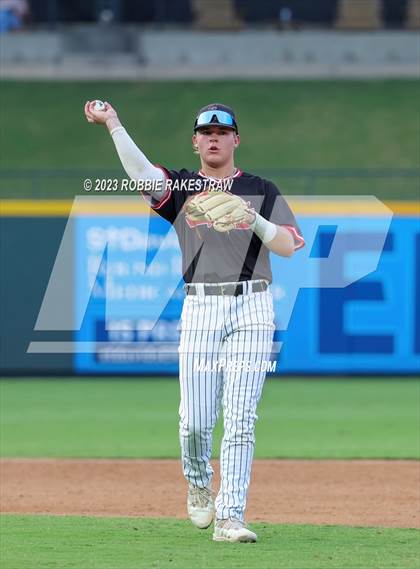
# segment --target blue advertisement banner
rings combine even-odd
[[[372,216],[355,223],[355,218],[302,216],[299,223],[307,240],[307,248],[288,260],[271,254],[273,277],[272,289],[276,316],[275,348],[273,354],[278,374],[303,373],[385,373],[418,373],[420,364],[420,227],[418,217],[394,217],[380,253],[374,238],[384,231],[384,222]],[[76,221],[76,309],[75,320],[82,323],[74,338],[85,348],[74,356],[75,371],[81,373],[114,374],[176,374],[178,370],[178,325],[184,294],[181,273],[181,255],[175,232],[166,221],[156,216],[79,216]],[[318,262],[333,259],[334,280],[330,277],[331,263]],[[333,250],[340,237],[342,246]],[[369,270],[373,263],[376,270]]]
[[[178,324],[184,295],[181,273],[181,255],[176,234],[166,221],[157,217],[124,215],[104,217],[78,217],[76,223],[76,322],[83,322],[74,339],[84,348],[74,355],[75,370],[81,372],[108,373],[178,373],[178,354],[177,347],[179,336]]]
[[[299,290],[287,331],[276,331],[275,339],[284,343],[277,359],[277,373],[378,373],[382,374],[403,373],[420,373],[420,346],[419,341],[420,319],[419,301],[420,283],[420,227],[418,218],[393,218],[377,267],[375,271],[345,287],[318,287]],[[314,245],[319,256],[326,254],[333,237],[334,228],[328,225],[328,219],[316,218],[321,227]],[[343,257],[342,268],[344,272],[346,259],[357,263],[356,252],[367,245],[363,233],[349,236],[347,249]],[[283,271],[282,285],[273,287],[277,317],[281,317],[282,299],[286,296],[290,283]],[[273,273],[279,273],[285,260],[272,255]]]

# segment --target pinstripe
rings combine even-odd
[[[232,334],[235,328],[232,319],[232,308],[236,309],[235,310],[235,316],[236,314],[237,303],[238,301],[237,300],[239,297],[232,296],[230,303],[228,298],[229,306],[229,311],[228,311],[230,323],[230,334]]]
[[[251,459],[253,447],[253,441],[247,440],[248,434],[250,430],[250,418],[247,414],[247,406],[248,400],[244,398],[243,416],[242,425],[242,438],[245,439],[243,445],[245,448],[247,460],[246,461],[246,465],[251,464]],[[248,469],[242,465],[241,471],[243,474],[242,478],[241,493],[238,497],[238,509],[241,504],[245,508],[246,495],[249,477],[248,474]],[[249,391],[250,402],[253,402],[253,389],[255,377],[255,371],[250,372],[250,377],[252,377],[252,381]],[[242,518],[243,516],[243,510],[239,510],[236,515]],[[254,337],[254,333],[252,329],[250,332],[250,340],[252,341]],[[246,436],[244,432],[244,424],[246,424]],[[250,379],[248,378],[248,384]]]
[[[233,496],[240,494],[243,473],[242,466],[242,451],[244,443],[243,438],[243,417],[242,419],[242,428],[240,431],[240,439],[237,443],[235,435],[235,446],[233,470],[235,472],[239,472],[238,487],[235,492],[235,478],[233,475],[232,492]],[[237,397],[237,401],[233,402],[232,405],[237,404],[231,409],[233,414],[235,407],[238,411],[240,407],[240,401],[242,393],[242,379],[247,380],[247,373],[245,374],[239,373],[239,381]],[[243,349],[238,352],[243,355],[243,359],[244,361],[246,350],[247,330],[245,329],[243,333],[242,348]],[[236,470],[236,460],[238,452],[240,452],[239,467]],[[236,420],[239,421],[240,417],[238,412]],[[242,308],[245,296],[241,298],[242,299]],[[243,397],[244,401],[247,398]]]
[[[218,382],[218,386],[217,403],[216,401],[217,409],[218,414],[219,412],[222,398],[223,394],[223,373],[219,371],[217,375]],[[222,326],[220,326],[220,332],[218,329],[218,335],[219,340],[218,342],[217,357],[220,357],[223,345],[223,333]],[[223,301],[223,298],[216,296],[217,314],[220,314],[220,300]],[[217,316],[216,321],[217,323]],[[219,326],[216,327],[219,328]]]
[[[251,373],[252,381],[249,390],[249,402],[247,402],[249,414],[246,417],[246,406],[244,410],[244,420],[246,420],[247,437],[249,432],[251,440],[247,445],[246,449],[247,459],[247,468],[243,468],[244,475],[243,486],[245,495],[243,499],[245,499],[247,489],[249,482],[250,467],[252,459],[254,442],[253,437],[254,420],[252,415],[254,412],[254,404],[257,404],[254,391],[254,385],[256,376],[256,372],[254,369]],[[259,330],[251,330],[251,340],[253,347],[255,344],[255,332],[258,340],[259,338]],[[252,359],[252,360],[256,361],[257,357],[256,353]]]
[[[186,474],[190,475],[190,469],[186,457],[191,456],[191,451],[189,438],[185,436],[185,425],[190,421],[189,394],[188,384],[190,376],[188,368],[189,364],[189,360],[188,356],[185,352],[185,346],[189,345],[192,335],[191,330],[186,327],[184,342],[181,345],[181,356],[183,360],[183,367],[182,374],[180,377],[182,387],[181,394],[181,403],[180,408],[182,409],[180,439],[181,437],[181,446],[184,447],[186,442],[188,448],[186,450],[183,454],[184,467]],[[186,309],[186,318],[188,313],[188,303]]]
[[[200,397],[200,420],[201,426],[200,430],[201,434],[201,444],[204,445],[204,451],[202,447],[201,455],[203,463],[202,466],[202,470],[205,477],[203,481],[203,486],[207,486],[211,477],[212,472],[209,461],[211,450],[212,417],[208,413],[207,403],[209,398],[208,395],[208,376],[212,374],[205,369],[204,374],[200,374],[200,382],[202,381],[202,389]],[[208,308],[204,298],[203,306],[204,310],[203,319],[204,325],[202,329],[206,329],[205,335],[201,339],[201,346],[200,357],[203,356],[206,362],[208,361],[208,341],[210,333],[207,329],[207,324],[211,317],[211,305]],[[201,413],[204,403],[204,419]]]
[[[198,456],[199,457],[203,457],[202,439],[203,435],[203,426],[201,418],[201,408],[202,404],[201,391],[202,376],[200,371],[193,379],[193,384],[197,382],[197,399],[193,398],[198,404],[194,406],[194,410],[197,410],[198,420],[198,429],[194,428],[194,439],[197,450],[197,443],[199,446],[199,453],[196,449],[195,459],[197,462],[197,467],[200,477],[200,485],[201,487],[206,485],[203,479]],[[198,352],[200,358],[202,355],[203,327],[200,327],[200,335],[198,341]],[[204,322],[206,322],[205,315],[206,317],[206,306],[204,301],[200,305],[200,317],[203,316]]]
[[[223,296],[222,298],[223,314],[223,320],[225,335],[225,339],[228,335],[227,325],[226,314],[226,297]]]
[[[233,418],[234,400],[235,388],[234,390],[235,373],[227,372],[225,381],[229,382],[226,386],[226,399],[227,403],[226,407],[226,411],[224,435],[224,455],[227,451],[227,457],[224,456],[223,473],[226,480],[226,491],[229,502],[229,497],[234,495],[234,477],[236,472],[235,467],[235,441],[233,438]],[[226,357],[227,361],[231,361],[230,353],[232,350],[232,344],[233,340],[232,331],[233,326],[231,316],[231,309],[230,312],[230,333],[229,342],[226,347]],[[232,297],[232,301],[230,305],[230,309],[235,302],[237,297]],[[232,465],[231,469],[232,471],[229,477],[229,465]],[[233,453],[233,459],[231,456]]]
[[[211,434],[213,426],[212,425],[213,421],[212,408],[212,373],[206,370],[204,373],[204,389],[205,411],[205,416],[206,426],[210,427],[208,432],[206,428],[206,437],[205,442],[206,446],[205,459],[205,463],[206,474],[208,478],[212,478],[212,470],[209,461],[212,449]],[[208,346],[209,337],[211,336],[211,323],[212,311],[210,306],[209,323],[209,329],[205,336],[205,350],[204,355],[207,363],[209,357]],[[208,393],[208,378],[210,381],[210,393]],[[207,408],[207,401],[209,404],[209,411]],[[205,323],[208,321],[205,317]],[[209,481],[208,479],[206,486]]]
[[[224,457],[224,463],[223,468],[226,481],[226,493],[231,497],[234,493],[234,476],[236,472],[235,467],[235,442],[233,438],[233,420],[234,398],[235,391],[234,388],[235,374],[231,372],[227,372],[225,381],[230,381],[230,385],[227,385],[227,408],[226,413],[227,419],[225,427],[225,452],[227,447],[227,457]],[[233,326],[231,314],[232,307],[236,302],[237,297],[232,297],[229,308],[230,330],[229,342],[226,347],[226,357],[227,361],[231,361],[230,352],[232,351],[233,333]],[[228,468],[232,463],[232,474],[229,476]],[[229,399],[229,393],[230,395],[230,402]],[[231,456],[233,453],[233,459]]]
[[[241,378],[245,375],[236,371],[230,374],[231,388],[231,401],[230,414],[231,422],[230,427],[231,431],[230,442],[230,451],[233,455],[232,466],[230,466],[231,461],[229,459],[227,466],[228,474],[227,478],[231,480],[231,485],[229,489],[231,498],[235,496],[237,492],[235,489],[236,477],[242,477],[236,466],[237,453],[238,449],[237,444],[237,431],[234,427],[234,420],[239,418],[233,414],[237,414],[238,406],[241,393]],[[235,333],[238,329],[238,316],[237,309],[240,298],[243,302],[244,295],[239,296],[235,298],[235,326],[231,328],[232,338],[230,348],[230,354],[229,361],[236,361],[241,352],[239,342],[237,348],[236,347],[234,341],[236,336],[240,339],[242,335]]]
[[[193,362],[191,357],[188,357],[189,367],[189,377],[191,384],[191,394],[192,395],[188,394],[188,399],[191,406],[191,414],[189,418],[189,423],[191,423],[191,429],[188,433],[188,439],[191,444],[192,441],[194,455],[193,453],[194,458],[197,457],[197,451],[196,440],[195,436],[191,437],[191,432],[194,433],[196,428],[195,417],[195,413],[194,402],[195,398],[194,379]],[[197,330],[195,328],[193,338],[193,345],[197,345]],[[197,469],[195,469],[194,474],[195,484],[198,485],[198,476]],[[199,313],[201,308],[199,305]],[[194,325],[195,320],[194,318],[193,325]]]
[[[192,432],[195,432],[195,410],[193,405],[195,392],[194,388],[194,384],[193,363],[191,357],[187,356],[188,360],[188,376],[190,384],[190,391],[187,395],[189,404],[188,422],[192,427]],[[191,431],[188,429],[187,433],[189,448],[193,447],[191,454],[194,453],[193,456],[197,457],[197,451],[195,437],[191,439],[190,433]],[[193,327],[193,345],[197,344],[196,343],[197,330]],[[198,480],[197,471],[194,471],[193,474],[195,483],[197,486]],[[192,322],[194,326],[195,317]],[[190,473],[192,469],[190,462]],[[200,307],[198,305],[198,311],[200,311]]]
[[[190,331],[186,329],[184,323],[181,324],[180,363],[181,363],[180,370],[180,394],[181,398],[180,405],[180,440],[182,452],[184,445],[184,438],[183,427],[187,419],[188,413],[185,408],[185,401],[189,402],[187,397],[188,389],[186,385],[189,375],[186,367],[188,364],[184,351],[184,347],[190,338]],[[187,472],[187,465],[185,457],[191,454],[188,447],[188,453],[183,452],[183,463],[184,471]],[[186,302],[183,311],[184,317],[185,319],[188,307]]]
[[[246,456],[246,462],[245,466],[243,470],[245,474],[249,473],[248,478],[249,479],[251,468],[253,453],[253,446],[248,446]],[[252,373],[252,382],[250,388],[250,397],[251,401],[255,401],[255,394],[254,390],[255,380],[255,370]],[[255,331],[251,330],[251,337],[252,345],[254,345],[254,332]],[[248,417],[248,428],[250,428],[249,421]],[[257,331],[257,340],[259,335]],[[246,495],[246,488],[245,493]],[[245,401],[244,404],[245,407]],[[245,414],[245,408],[244,411]],[[244,506],[245,508],[245,503]]]
[[[251,294],[251,298],[253,301],[255,309],[256,320],[256,324],[258,325],[260,324],[259,317],[259,313],[260,311],[258,310],[256,298],[258,296],[255,294]]]
[[[242,486],[242,480],[244,472],[242,465],[242,454],[244,446],[248,443],[244,439],[244,412],[242,415],[241,438],[239,442],[240,459],[239,466],[240,479],[237,491],[238,497],[236,501],[241,502],[242,500],[241,494]],[[250,352],[249,348],[251,345],[249,335],[249,331],[245,326],[243,334],[243,350],[242,348],[243,359],[245,359],[245,354]],[[244,379],[246,383],[245,384],[245,389],[243,397],[244,401],[246,400],[245,394],[247,390],[247,384],[249,380],[248,371],[244,374],[240,373],[241,380]],[[242,381],[240,381],[240,386],[239,397],[237,403],[237,409],[240,410],[240,401],[242,385]],[[244,301],[246,297],[245,295],[242,299],[242,312],[244,309]],[[248,340],[249,346],[246,345]]]
[[[246,399],[244,396],[243,401],[242,414],[241,435],[240,460],[240,464],[239,466],[240,472],[244,472],[243,457],[244,430],[245,410],[245,403]],[[246,322],[244,305],[248,298],[248,295],[243,298],[242,307],[242,318],[241,322],[244,327],[249,338],[250,346],[254,345],[253,344],[253,333],[252,328],[250,329],[246,328],[245,322]],[[245,358],[245,345],[242,354],[243,358]],[[246,454],[248,453],[248,449],[244,449],[246,450]],[[239,400],[238,402],[238,409],[239,407]],[[247,378],[247,383],[249,380]],[[252,394],[252,388],[251,391]]]

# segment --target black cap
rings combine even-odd
[[[238,127],[236,121],[234,110],[230,107],[226,105],[218,103],[214,103],[205,106],[199,110],[196,116],[194,127],[194,132],[199,128],[212,125],[218,126],[223,126],[228,128],[232,128],[236,132],[238,132]],[[211,111],[221,111],[228,114],[230,117],[231,123],[229,124],[220,121],[216,113],[211,116]],[[206,122],[203,122],[197,125],[199,117],[204,113],[209,113],[209,115]]]

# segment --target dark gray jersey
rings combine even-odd
[[[183,264],[182,269],[185,282],[235,282],[248,280],[265,279],[271,282],[272,276],[268,250],[250,229],[238,229],[225,233],[219,233],[205,223],[191,227],[186,221],[183,209],[186,200],[195,193],[207,179],[200,173],[183,169],[179,171],[165,171],[172,184],[160,201],[147,199],[155,211],[173,225],[177,233],[182,253]],[[296,250],[304,245],[304,241],[294,216],[287,203],[273,183],[257,176],[239,171],[234,176],[230,191],[248,201],[253,208],[265,218],[278,225],[287,227],[293,236]],[[186,184],[181,182],[195,180],[196,184]]]

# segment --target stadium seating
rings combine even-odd
[[[410,29],[420,29],[420,0],[409,0],[407,10],[406,27]]]
[[[382,27],[381,14],[381,0],[339,0],[337,14],[337,18],[335,26],[340,29],[374,29]]]
[[[195,15],[195,26],[200,29],[237,29],[242,27],[242,23],[236,15],[232,1],[233,0],[193,0],[192,3],[193,12]]]

